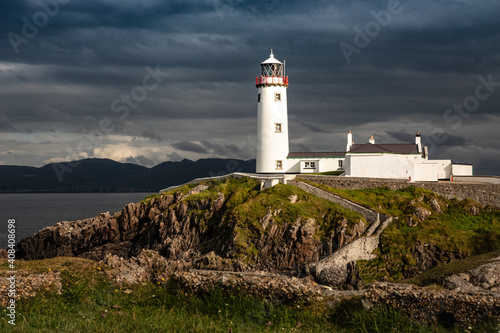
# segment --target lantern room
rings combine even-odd
[[[288,77],[285,76],[285,65],[274,57],[272,49],[270,56],[268,59],[261,63],[261,76],[256,78],[256,86],[258,87],[264,85],[279,85],[288,86]]]

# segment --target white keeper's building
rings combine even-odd
[[[285,75],[285,65],[276,59],[271,51],[270,57],[262,63],[260,76],[256,78],[256,86],[258,90],[257,103],[257,139],[256,172],[273,174],[280,173],[319,173],[333,171],[341,171],[343,176],[354,177],[408,179],[412,181],[436,181],[442,179],[449,179],[453,176],[473,176],[473,166],[468,164],[456,164],[449,160],[428,160],[427,147],[422,146],[420,134],[416,135],[414,143],[377,144],[372,136],[366,144],[354,144],[351,130],[347,135],[346,152],[289,152],[287,101],[288,76]]]

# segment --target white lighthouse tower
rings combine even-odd
[[[270,58],[261,63],[261,76],[256,78],[256,86],[258,90],[257,125],[257,138],[256,173],[284,173],[287,169],[287,157],[289,152],[288,133],[287,100],[288,77],[285,76],[285,67],[283,63],[277,60],[271,50]]]

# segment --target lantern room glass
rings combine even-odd
[[[265,77],[274,76],[283,76],[283,65],[281,64],[262,64],[261,67],[261,76]]]

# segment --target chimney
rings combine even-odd
[[[375,144],[375,141],[373,135],[372,135],[369,140],[369,143],[374,144]]]
[[[421,137],[419,132],[417,132],[415,139],[415,144],[417,145],[418,151],[421,155],[422,154],[422,150]]]
[[[350,130],[349,129],[347,136],[347,141],[346,152],[349,152],[353,143],[352,136],[352,134]]]

